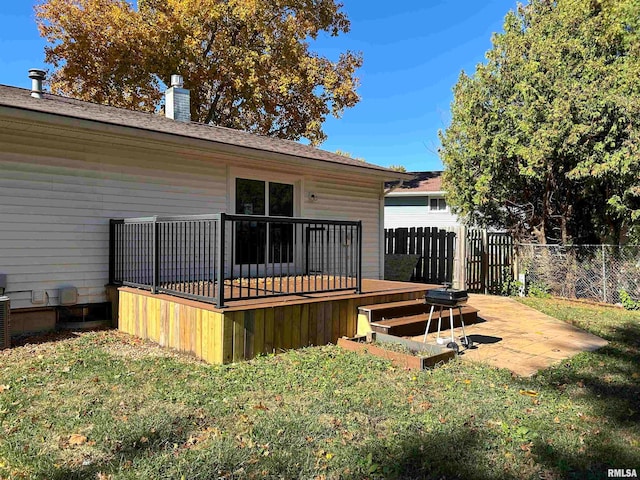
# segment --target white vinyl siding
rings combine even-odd
[[[340,179],[331,176],[317,175],[310,178],[305,178],[305,190],[306,194],[303,200],[303,216],[311,218],[346,220],[363,220],[363,277],[376,279],[380,278],[380,257],[382,249],[380,243],[380,184],[362,177],[360,180]],[[316,200],[312,201],[308,196],[312,193],[316,195]]]
[[[441,196],[396,196],[385,198],[384,217],[384,229],[420,227],[439,227],[446,228],[460,226],[457,217],[451,213],[449,208],[440,209],[440,201],[445,199]],[[432,209],[431,207],[434,200],[438,203],[438,209]]]
[[[249,168],[258,173],[264,171],[266,176],[294,175],[300,179],[300,208],[296,216],[336,219],[364,220],[364,277],[380,278],[380,203],[381,181],[354,173],[329,174],[324,168],[302,166],[294,172],[290,167],[254,158],[248,159],[148,140],[140,140],[124,137],[53,128],[38,132],[40,126],[26,127],[6,122],[0,132],[0,272],[7,274],[7,291],[13,308],[33,307],[31,296],[33,289],[47,292],[47,306],[57,305],[59,288],[66,286],[78,287],[79,303],[106,302],[105,286],[108,282],[108,239],[109,219],[159,215],[180,215],[230,212],[232,194],[229,190],[230,169],[238,167]],[[311,203],[305,192],[316,192],[318,200]]]
[[[58,161],[42,157],[0,153],[0,271],[7,274],[8,282],[6,294],[10,296],[13,308],[40,306],[31,303],[31,291],[44,289],[48,305],[58,305],[58,290],[65,285],[78,287],[79,303],[106,302],[105,286],[108,282],[108,241],[109,219],[142,216],[199,214],[223,211],[226,206],[226,167],[213,165],[192,172],[187,160],[156,157],[155,168],[144,170],[111,165],[105,162]],[[178,160],[183,167],[181,172],[165,172],[161,164]],[[126,153],[120,152],[119,159],[126,157]]]

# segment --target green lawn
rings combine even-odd
[[[329,346],[299,350],[229,366],[214,367],[113,331],[88,333],[21,346],[0,353],[0,478],[70,479],[75,478],[205,479],[220,478],[453,478],[476,479],[513,478],[607,478],[606,468],[635,468],[640,472],[640,314],[549,299],[526,299],[522,302],[606,337],[611,344],[595,353],[583,353],[530,379],[515,378],[507,371],[456,361],[430,371],[417,373],[393,369],[388,362]]]

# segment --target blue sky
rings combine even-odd
[[[442,169],[437,153],[438,143],[437,131],[447,127],[453,87],[461,70],[472,72],[476,64],[484,60],[484,54],[491,46],[491,33],[502,30],[504,15],[516,6],[515,0],[472,1],[468,0],[400,0],[388,2],[373,2],[369,0],[341,0],[352,24],[350,33],[336,38],[322,36],[314,49],[334,59],[344,50],[361,51],[364,57],[364,66],[359,70],[361,102],[345,112],[341,119],[329,118],[324,127],[329,139],[320,147],[330,151],[341,150],[381,166],[403,165],[410,171]],[[29,87],[27,69],[44,66],[44,42],[39,36],[34,19],[32,0],[5,1],[0,8],[0,84]]]

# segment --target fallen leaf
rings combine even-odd
[[[532,397],[537,397],[539,393],[533,390],[524,390],[522,389],[518,392],[522,395],[524,395]]]
[[[462,381],[466,384],[471,384],[471,380],[470,379],[466,379]]]
[[[4,392],[5,390],[9,390],[10,388],[10,386],[8,385],[0,385],[0,393]]]
[[[354,433],[348,430],[345,430],[342,434],[343,438],[350,441],[354,439],[355,435]]]
[[[554,423],[555,423],[559,424],[560,422],[559,416],[558,418],[557,416],[553,419]]]
[[[87,442],[87,437],[83,435],[79,434],[73,434],[69,437],[68,443],[72,446],[78,446],[82,445]]]
[[[261,403],[263,402],[260,402],[260,403],[254,406],[254,409],[265,411],[267,411],[270,409]]]
[[[140,438],[140,443],[148,443],[148,441],[149,441],[147,437],[144,436]]]

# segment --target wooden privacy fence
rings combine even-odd
[[[453,281],[453,275],[455,251],[455,242],[456,236],[455,232],[447,231],[434,227],[414,227],[408,228],[385,229],[385,254],[404,254],[421,255],[412,277],[412,281],[436,284]]]
[[[469,229],[466,233],[466,283],[468,291],[478,293],[500,294],[504,283],[513,277],[513,269],[514,247],[513,239],[509,233],[503,232],[489,232],[479,229]]]

